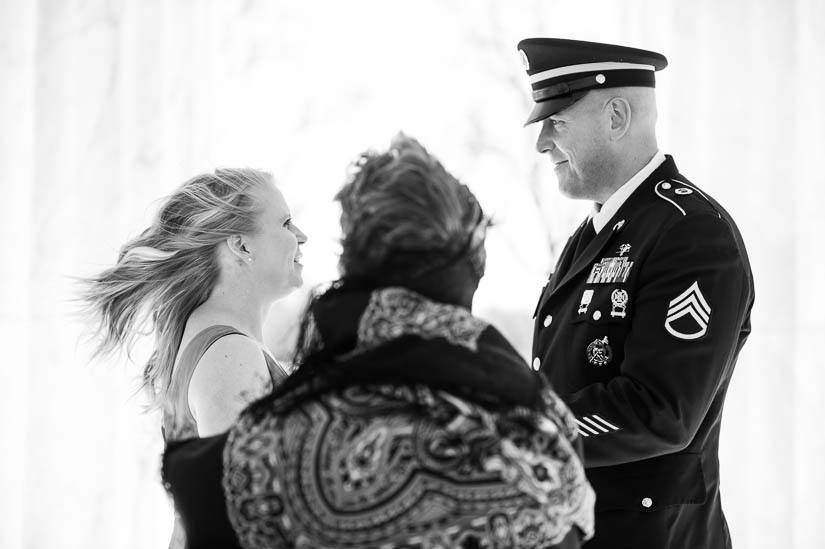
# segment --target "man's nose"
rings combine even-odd
[[[537,139],[536,146],[536,150],[540,153],[544,153],[549,152],[556,148],[553,140],[552,131],[553,131],[552,124],[548,124],[545,120],[542,124],[542,128]]]

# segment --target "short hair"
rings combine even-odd
[[[342,207],[341,225],[343,234],[340,267],[342,278],[364,278],[384,283],[403,283],[419,278],[462,259],[468,259],[478,280],[483,276],[485,260],[484,251],[485,230],[489,223],[473,193],[453,176],[416,139],[400,134],[393,139],[388,150],[379,152],[369,151],[362,153],[354,163],[348,180],[336,196]]]

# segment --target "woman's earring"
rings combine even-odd
[[[252,257],[248,257],[247,260],[250,262],[252,262],[253,258],[252,260]]]

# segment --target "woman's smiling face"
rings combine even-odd
[[[268,185],[260,189],[258,198],[263,206],[259,214],[258,230],[248,237],[250,251],[254,256],[253,267],[257,284],[265,293],[276,298],[283,297],[303,284],[300,246],[307,241],[306,235],[293,223],[289,208],[281,192],[273,185]]]

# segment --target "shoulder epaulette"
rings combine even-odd
[[[667,180],[663,180],[657,183],[654,187],[654,191],[657,196],[670,204],[674,207],[685,217],[690,209],[696,210],[696,205],[703,209],[709,207],[717,216],[721,216],[714,204],[699,188],[692,184],[687,182],[671,178]],[[691,199],[686,198],[692,195]]]

